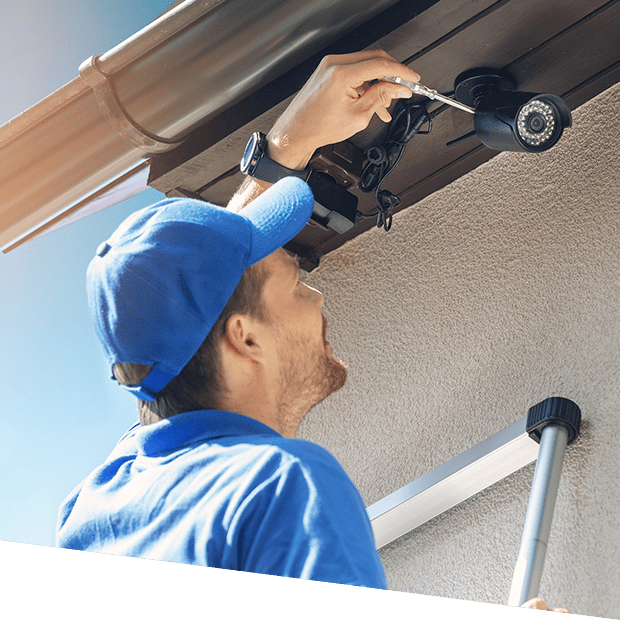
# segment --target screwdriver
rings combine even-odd
[[[409,88],[414,94],[426,96],[430,99],[439,101],[475,115],[476,110],[473,108],[453,99],[440,94],[435,90],[429,88],[418,83],[410,82],[404,80],[399,77],[383,77],[382,79],[391,83],[400,84]]]

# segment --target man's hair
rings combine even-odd
[[[261,321],[266,322],[265,311],[262,304],[261,293],[266,277],[265,269],[256,263],[245,270],[235,290],[209,333],[197,351],[182,370],[158,395],[156,401],[147,401],[139,400],[139,411],[141,424],[146,424],[184,412],[205,409],[218,409],[224,389],[222,382],[221,362],[219,349],[220,341],[224,335],[228,319],[234,314],[248,315]],[[113,367],[114,376],[121,384],[132,385],[140,383],[153,366],[128,363],[116,363]]]

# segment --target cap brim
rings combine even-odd
[[[297,177],[286,177],[268,189],[238,213],[248,219],[253,227],[252,240],[248,262],[248,266],[257,262],[271,254],[294,238],[304,228],[312,213],[314,205],[314,198],[312,192],[306,183]]]

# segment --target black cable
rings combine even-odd
[[[397,105],[392,115],[392,120],[388,127],[388,131],[382,145],[371,147],[365,154],[365,161],[358,186],[360,190],[366,193],[374,192],[378,207],[378,212],[366,215],[358,211],[357,215],[364,218],[377,217],[377,227],[389,231],[392,224],[392,210],[400,205],[402,199],[387,190],[381,190],[380,186],[399,162],[409,141],[417,134],[428,134],[432,129],[432,117],[425,106],[420,104],[412,104],[406,100],[400,100]],[[421,132],[421,128],[428,122],[428,129]]]

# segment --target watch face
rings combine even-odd
[[[250,138],[244,152],[241,162],[240,169],[245,174],[252,172],[251,167],[256,165],[258,152],[259,140],[260,137],[258,132],[254,132]]]

